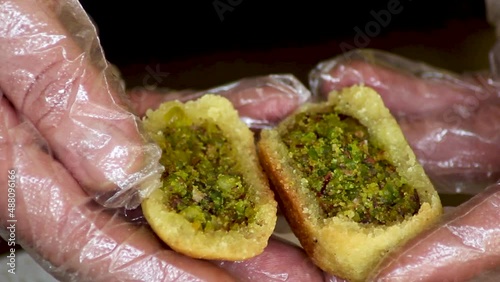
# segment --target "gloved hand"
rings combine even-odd
[[[389,255],[373,274],[373,281],[463,281],[479,275],[478,281],[500,278],[500,181],[500,138],[500,86],[495,68],[489,73],[458,75],[420,63],[407,60],[384,52],[372,50],[357,50],[321,63],[310,73],[310,82],[315,100],[321,100],[331,91],[357,84],[363,84],[374,88],[382,97],[385,103],[397,120],[410,145],[440,194],[479,194],[449,214],[435,227],[420,235]],[[491,55],[493,59],[499,55],[494,47]]]
[[[93,25],[77,1],[46,1],[25,0],[21,1],[0,1],[0,44],[2,51],[0,55],[0,83],[4,105],[10,105],[22,122],[30,123],[38,132],[56,158],[82,187],[99,202],[108,207],[136,207],[140,202],[140,198],[159,186],[159,176],[163,169],[158,163],[161,152],[157,146],[146,141],[141,135],[136,122],[136,117],[128,111],[128,106],[122,98],[124,91],[110,71],[99,44]],[[15,159],[15,155],[7,155],[7,159]],[[10,163],[11,168],[16,168],[14,164]]]
[[[324,276],[297,247],[272,239],[262,255],[244,262],[211,262],[192,259],[169,250],[148,227],[130,221],[118,207],[136,207],[140,202],[140,198],[156,187],[162,169],[158,162],[160,150],[143,137],[138,120],[129,110],[129,104],[123,100],[124,90],[110,72],[101,50],[93,27],[77,1],[51,1],[18,0],[0,2],[0,47],[0,90],[0,191],[3,201],[0,205],[0,236],[19,244],[55,277],[64,281],[201,281],[266,280],[283,280],[289,276],[298,281],[321,280]],[[256,118],[269,115],[258,108],[247,106],[245,110]],[[251,93],[240,96],[253,99]]]

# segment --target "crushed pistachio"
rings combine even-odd
[[[254,203],[247,198],[248,191],[241,174],[237,169],[237,165],[232,147],[219,127],[214,123],[206,120],[200,123],[194,123],[180,107],[173,107],[163,115],[168,125],[153,137],[162,150],[161,164],[166,168],[162,176],[163,184],[162,188],[166,195],[166,201],[165,205],[182,215],[191,222],[195,228],[207,231],[222,230],[232,230],[248,224],[254,216]]]
[[[415,189],[408,185],[407,181],[398,174],[394,166],[385,158],[384,151],[373,144],[370,140],[367,129],[354,118],[330,111],[329,112],[301,113],[295,116],[293,124],[282,134],[281,138],[289,150],[289,157],[294,160],[294,164],[302,173],[310,190],[316,195],[325,217],[344,216],[356,222],[388,225],[402,221],[406,216],[410,216],[418,212],[420,205],[419,197]]]

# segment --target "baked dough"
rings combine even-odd
[[[403,135],[397,123],[383,103],[382,99],[373,89],[362,86],[354,86],[330,94],[327,102],[315,104],[311,103],[300,108],[298,112],[311,111],[323,111],[328,108],[333,109],[337,113],[353,117],[366,127],[370,136],[386,153],[386,158],[417,192],[420,200],[420,207],[417,213],[395,224],[387,225],[368,224],[355,222],[345,217],[334,216],[328,218],[323,215],[315,194],[311,192],[305,179],[290,157],[288,149],[279,137],[294,120],[293,115],[284,120],[277,128],[263,130],[258,145],[260,159],[281,201],[281,208],[294,233],[307,253],[318,266],[325,271],[351,281],[364,281],[386,253],[421,232],[436,221],[442,212],[440,199]]]

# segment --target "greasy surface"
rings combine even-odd
[[[417,191],[409,186],[404,178],[398,175],[394,166],[385,159],[383,151],[370,141],[367,129],[354,118],[336,113],[331,108],[320,112],[310,113],[300,113],[295,116],[293,124],[289,126],[281,137],[288,149],[289,155],[294,161],[294,167],[301,171],[307,181],[309,189],[318,197],[319,204],[325,217],[342,216],[359,223],[392,224],[401,221],[417,212],[420,205]]]
[[[248,221],[254,215],[253,204],[246,196],[249,185],[243,182],[242,175],[238,170],[233,148],[218,126],[208,120],[195,123],[184,112],[181,107],[174,107],[164,114],[164,118],[167,122],[166,126],[153,137],[162,150],[161,164],[165,166],[165,172],[162,177],[163,181],[162,189],[166,196],[166,206],[181,214],[192,223],[195,228],[200,228],[206,231],[236,229],[241,225],[246,225]]]

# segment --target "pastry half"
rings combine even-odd
[[[362,86],[354,86],[330,94],[328,102],[305,105],[274,129],[263,130],[258,145],[260,159],[281,201],[283,213],[304,249],[317,265],[325,271],[351,281],[363,281],[386,253],[422,231],[435,222],[442,210],[439,197],[404,137],[397,123],[383,103],[382,99],[373,89]]]
[[[157,235],[174,250],[195,258],[230,260],[242,260],[258,255],[264,250],[275,226],[277,205],[267,179],[258,161],[253,134],[239,118],[231,103],[223,97],[207,94],[197,100],[184,103],[173,101],[162,104],[157,110],[147,112],[144,122],[144,127],[151,137],[162,149],[161,163],[166,168],[162,178],[162,187],[154,192],[142,202],[143,213],[148,222]]]

